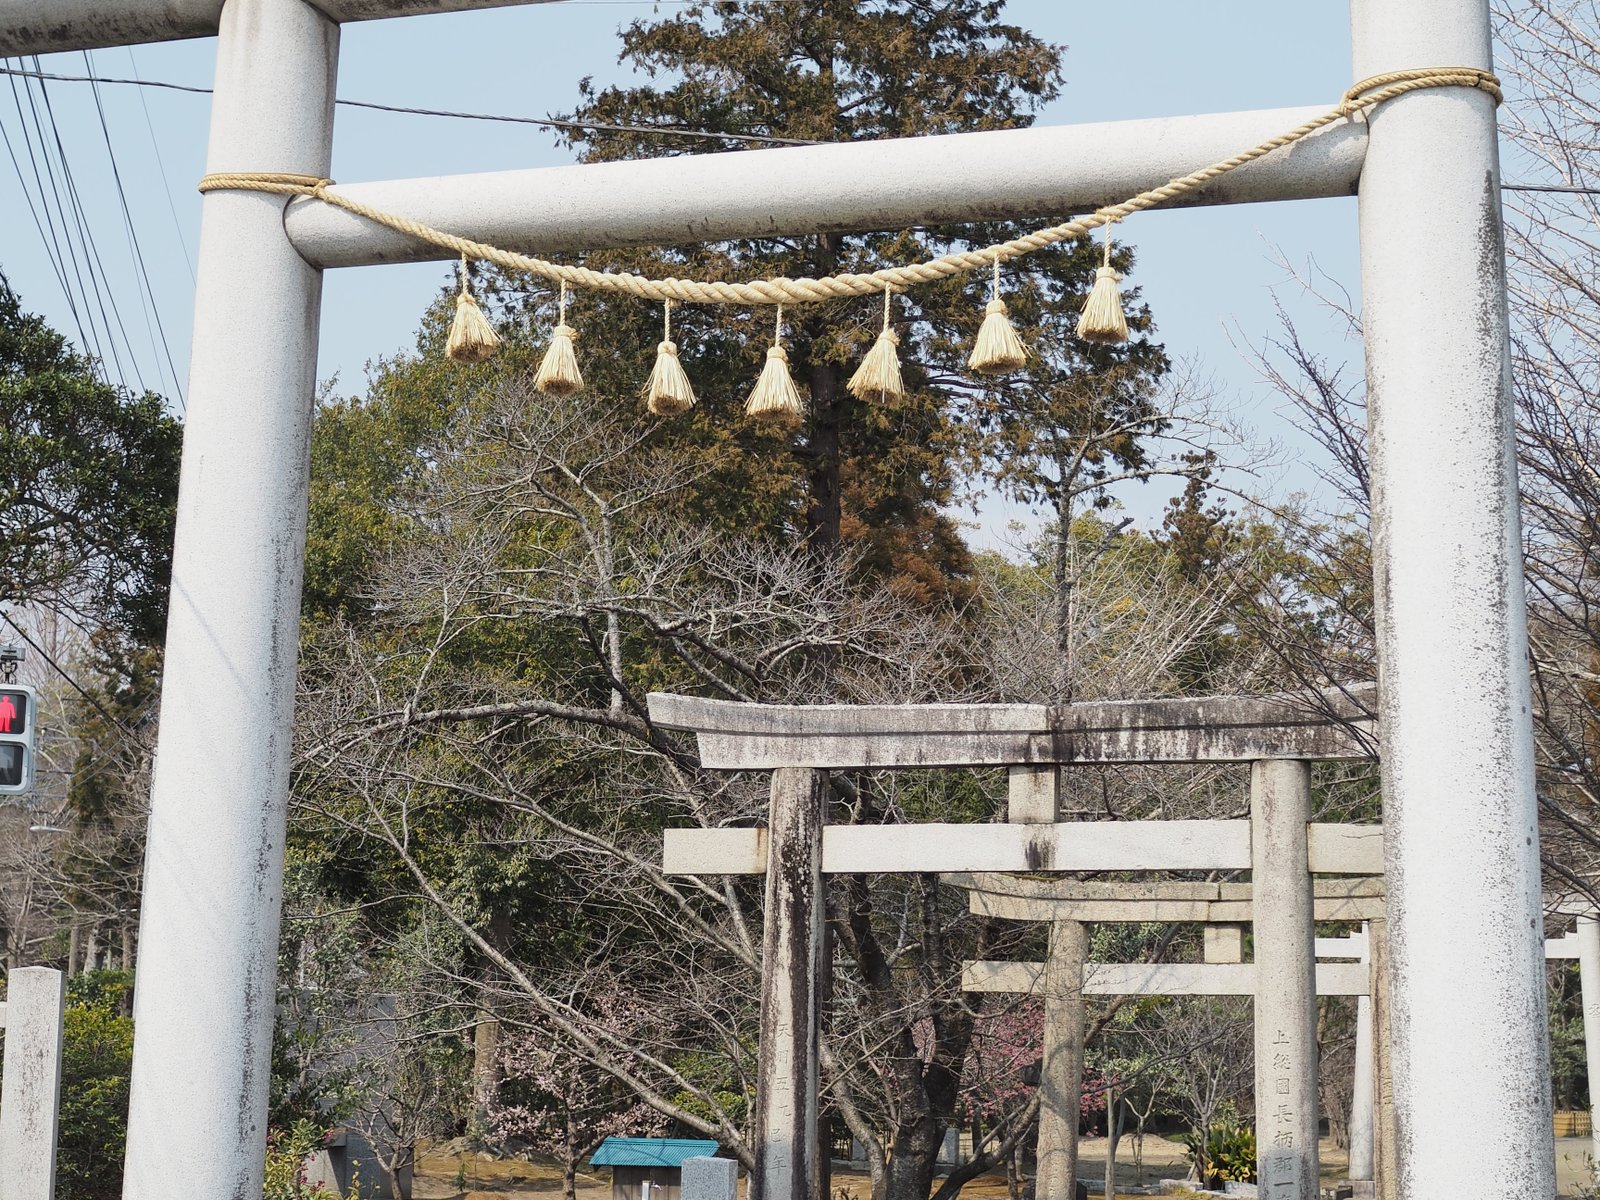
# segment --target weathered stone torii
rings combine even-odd
[[[1076,1177],[1079,1102],[1083,1073],[1084,996],[1097,995],[1246,995],[1255,999],[1258,1174],[1264,1194],[1313,1194],[1319,1174],[1317,1155],[1318,1115],[1315,996],[1370,994],[1368,965],[1314,962],[1314,988],[1291,1007],[1282,1003],[1284,988],[1271,986],[1287,964],[1261,957],[1258,915],[1249,884],[1044,881],[990,876],[948,876],[946,881],[968,888],[972,912],[1003,918],[1051,923],[1049,951],[1046,962],[968,962],[962,984],[968,991],[1037,994],[1044,998],[1044,1018],[1036,1188],[1038,1195],[1069,1196]],[[1103,922],[1205,921],[1204,963],[1101,964],[1084,961],[1083,921]],[[1382,917],[1382,879],[1344,878],[1312,882],[1314,920],[1367,920]],[[1293,948],[1289,966],[1297,979],[1312,956],[1364,957],[1366,937],[1308,940]],[[1371,1053],[1370,1008],[1361,1009],[1369,1024],[1358,1027],[1357,1104],[1371,1105],[1369,1073],[1366,1099],[1361,1099],[1360,1055]],[[1242,963],[1242,920],[1257,925],[1257,961]],[[1308,1042],[1312,1050],[1308,1062],[1295,1061],[1292,1049]],[[1269,1026],[1288,1032],[1282,1042],[1269,1042],[1262,1031]],[[1298,1158],[1271,1152],[1278,1149],[1299,1149]],[[1370,1145],[1362,1177],[1371,1179]],[[1261,912],[1269,924],[1278,913]]]
[[[1315,1031],[1308,1014],[1314,1003],[1312,870],[1366,875],[1381,869],[1381,834],[1373,827],[1311,824],[1309,760],[1370,758],[1372,730],[1359,696],[1333,691],[1320,696],[1234,697],[1040,705],[775,706],[652,694],[648,712],[657,725],[696,732],[701,763],[708,768],[770,770],[773,776],[768,828],[667,830],[664,869],[687,874],[767,873],[754,1200],[812,1200],[816,1190],[817,1003],[823,873],[1253,869],[1258,974],[1258,1058],[1284,1057],[1288,1120],[1258,1145],[1262,1179],[1289,1184],[1286,1200],[1316,1200]],[[1069,764],[1234,762],[1251,764],[1251,821],[1059,822],[1060,768]],[[823,819],[827,768],[899,769],[1009,765],[1007,824],[826,826]],[[1081,1074],[1082,1012],[1081,1004],[1061,1006],[1052,1045],[1071,1047],[1076,1068],[1047,1085],[1077,1091]],[[1073,968],[1072,992],[1081,986],[1084,938],[1082,920],[1061,919],[1053,925],[1052,945]],[[1076,1130],[1059,1138],[1065,1159],[1046,1153],[1049,1188],[1071,1184]],[[1050,1139],[1048,1115],[1042,1119],[1041,1142]]]

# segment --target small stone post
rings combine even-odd
[[[1592,1153],[1596,1161],[1600,1163],[1600,1122],[1596,1121],[1597,1096],[1600,1092],[1600,914],[1590,913],[1578,916],[1577,927],[1584,1038],[1590,1093]]]
[[[1304,761],[1274,760],[1252,763],[1251,780],[1253,912],[1256,977],[1255,1028],[1257,1147],[1260,1194],[1273,1200],[1318,1200],[1318,1079],[1315,1028],[1316,1002],[1312,879],[1308,867],[1307,830],[1310,814],[1310,768]]]
[[[809,768],[783,768],[773,771],[768,832],[768,867],[765,879],[765,919],[761,989],[757,1110],[755,1128],[758,1168],[750,1179],[749,1200],[817,1200],[818,1172],[819,1011],[817,1002],[823,922],[821,876],[822,831],[827,774]]]
[[[1087,954],[1087,932],[1080,921],[1053,921],[1042,989],[1044,1012],[1040,1090],[1039,1126],[1037,1135],[1035,1193],[1039,1200],[1067,1200],[1074,1195],[1077,1173],[1077,1142],[1084,1061],[1083,965]],[[1008,820],[1017,824],[1054,824],[1059,814],[1060,768],[1052,765],[1012,767],[1008,779]]]
[[[1390,1052],[1387,921],[1380,919],[1369,922],[1370,995],[1374,1029],[1375,1057],[1375,1115],[1374,1194],[1377,1200],[1397,1200],[1399,1193],[1399,1169],[1397,1123],[1394,1100],[1393,1072]]]
[[[681,1200],[737,1200],[738,1165],[735,1160],[701,1156],[687,1158],[682,1163],[681,1186]]]
[[[5,1016],[4,1078],[0,1093],[0,1200],[53,1200],[62,1050],[65,976],[58,970],[30,966],[10,971]]]
[[[1373,1038],[1373,1013],[1371,995],[1357,997],[1357,1010],[1352,1092],[1348,1130],[1349,1142],[1349,1179],[1353,1182],[1360,1181],[1371,1182],[1374,1178],[1374,1077],[1376,1066]],[[1362,958],[1370,967],[1372,962],[1370,925],[1363,925],[1368,947]]]

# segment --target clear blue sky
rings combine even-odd
[[[1008,17],[1067,49],[1065,94],[1040,117],[1050,124],[1334,102],[1350,81],[1347,17],[1343,3],[1285,4],[1280,0],[1155,0],[1114,6],[1063,0],[1010,0]],[[1273,288],[1329,354],[1358,364],[1359,355],[1285,275],[1276,255],[1317,268],[1356,291],[1355,203],[1350,199],[1147,213],[1123,227],[1141,256],[1135,277],[1156,313],[1160,335],[1175,356],[1196,360],[1261,437],[1288,443],[1287,468],[1262,486],[1276,493],[1314,486],[1305,446],[1278,414],[1282,401],[1259,383],[1241,348],[1274,332]],[[153,294],[154,309],[142,297],[91,88],[59,82],[48,87],[51,107],[110,287],[104,308],[113,328],[119,312],[132,353],[115,337],[127,382],[175,393],[154,324],[158,312],[179,380],[184,380],[192,315],[192,266],[201,206],[192,186],[203,172],[208,98],[118,85],[100,89],[110,139]],[[579,79],[619,80],[617,29],[632,18],[677,7],[669,0],[571,0],[518,8],[357,24],[344,28],[339,93],[344,97],[423,107],[540,116],[570,109]],[[341,181],[462,173],[567,162],[548,132],[535,128],[342,109],[338,117],[333,173]],[[330,271],[325,291],[319,375],[343,393],[362,391],[368,362],[409,346],[420,314],[448,273],[440,264]],[[73,336],[77,326],[4,147],[0,145],[0,265],[30,307]],[[94,52],[94,73],[210,86],[215,44],[209,40]],[[0,78],[0,124],[29,179],[31,171],[10,83]],[[1155,518],[1165,492],[1148,486],[1123,497],[1141,525]],[[1016,512],[987,505],[974,539],[986,545]],[[87,74],[83,54],[46,56],[43,70]],[[92,324],[101,324],[100,302],[92,300]]]

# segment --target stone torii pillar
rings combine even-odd
[[[187,1160],[185,1188],[198,1198],[258,1196],[262,1187],[305,531],[321,278],[284,237],[282,197],[219,191],[204,199],[157,762],[153,780],[135,997],[135,1042],[124,1183],[127,1200],[155,1200],[172,1192],[173,1132],[206,1130],[206,1151]],[[226,0],[218,36],[208,170],[329,174],[339,25],[304,0]]]
[[[1043,1045],[1039,1089],[1040,1100],[1036,1144],[1035,1194],[1041,1200],[1068,1200],[1075,1195],[1078,1159],[1078,1130],[1084,1068],[1085,1011],[1082,996],[1084,964],[1087,957],[1087,933],[1083,922],[1060,918],[1050,924],[1047,960],[1040,988],[1043,1004]],[[1042,767],[1012,767],[1008,779],[1008,818],[1015,824],[1053,824],[1059,818],[1060,768],[1053,765]]]
[[[1352,1181],[1371,1182],[1375,1179],[1375,1140],[1377,1055],[1373,998],[1370,994],[1358,997],[1349,1132],[1349,1177]],[[1363,925],[1361,963],[1371,967],[1371,925]]]
[[[828,782],[825,772],[798,767],[773,771],[769,815],[755,1129],[758,1163],[750,1179],[749,1200],[815,1200],[818,1187],[819,985],[825,916],[821,874],[823,813]]]
[[[1398,1128],[1398,1193],[1402,1200],[1544,1198],[1555,1192],[1534,757],[1495,100],[1482,90],[1464,88],[1403,95],[1372,114],[1358,200],[1382,748],[1381,767],[1389,888],[1388,938],[1393,1087]],[[1492,69],[1492,24],[1489,0],[1351,0],[1353,79],[1442,65]]]

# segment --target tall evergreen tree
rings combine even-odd
[[[1094,349],[1061,332],[1092,282],[1098,251],[1082,241],[1053,248],[1006,266],[1008,299],[1040,356],[1027,386],[976,380],[964,364],[983,311],[989,281],[974,277],[916,289],[893,301],[909,395],[888,405],[854,398],[843,384],[879,331],[878,298],[802,306],[786,311],[786,348],[810,413],[797,430],[779,435],[751,428],[741,411],[771,339],[771,313],[688,306],[673,315],[683,355],[703,402],[693,418],[663,436],[698,439],[715,465],[701,495],[702,520],[795,531],[821,550],[849,546],[902,594],[927,600],[964,592],[971,562],[947,509],[976,481],[971,468],[1005,463],[1019,446],[1018,430],[1000,414],[1082,421],[1088,409],[1063,416],[1059,398],[1037,399],[1084,375],[1132,362],[1131,380],[1144,379],[1165,363],[1143,337],[1127,350]],[[824,142],[854,141],[1024,127],[1059,90],[1061,49],[1004,20],[1000,0],[960,0],[935,6],[894,0],[805,0],[786,4],[702,3],[624,27],[621,58],[648,77],[642,85],[599,89],[584,83],[571,140],[588,162],[734,150],[749,136]],[[750,239],[729,243],[589,255],[590,265],[712,278],[869,271],[1011,236],[1018,226],[985,226]],[[593,363],[595,382],[631,398],[649,365],[659,314],[633,301],[581,298],[573,311],[587,324],[584,343],[613,349],[620,357]],[[637,132],[655,127],[732,135],[729,140],[687,139]],[[536,331],[550,325],[548,295],[540,295],[527,312]],[[1134,309],[1135,326],[1149,325],[1142,309]]]

